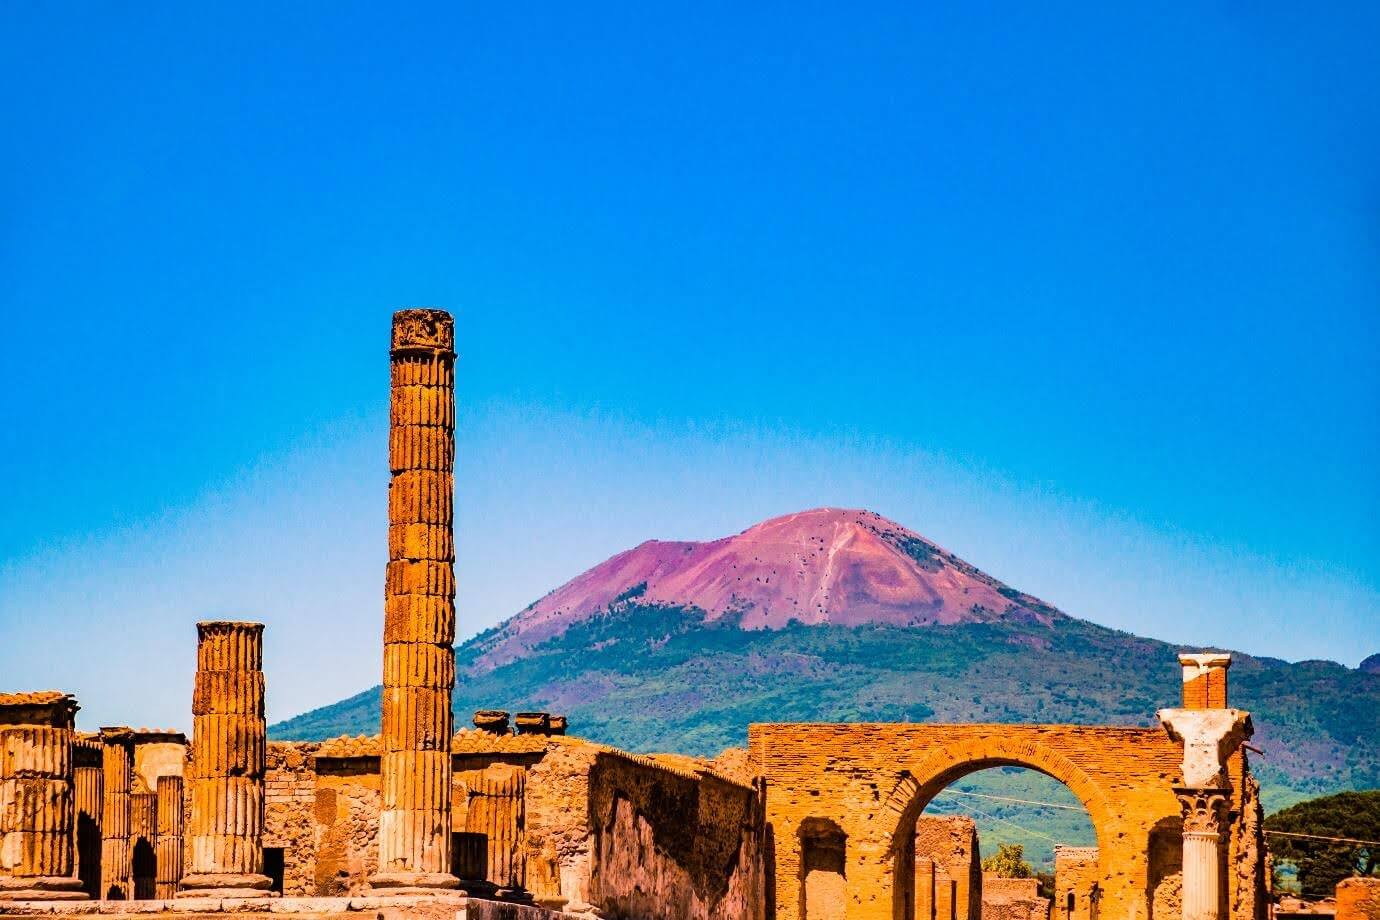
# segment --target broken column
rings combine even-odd
[[[0,694],[0,900],[73,900],[87,897],[74,873],[72,835],[74,823],[73,782],[73,718],[78,707],[75,698],[56,690],[31,693]]]
[[[1179,657],[1184,670],[1184,708],[1162,710],[1157,714],[1172,739],[1183,743],[1182,784],[1174,789],[1183,813],[1182,920],[1218,920],[1222,902],[1221,842],[1232,790],[1225,769],[1228,759],[1254,732],[1249,713],[1226,707],[1227,695],[1226,673],[1231,656],[1214,653]]]
[[[101,825],[104,806],[103,797],[104,783],[103,746],[98,735],[80,735],[75,738],[73,750],[74,770],[74,854],[77,875],[88,897],[99,898],[101,890]]]
[[[478,847],[466,860],[464,884],[470,895],[480,891],[510,895],[525,888],[525,842],[523,838],[526,772],[520,767],[493,765],[484,769],[465,772],[461,777],[464,788],[463,841]]]
[[[150,900],[156,897],[157,795],[153,792],[138,791],[131,794],[131,819],[130,823],[132,890],[134,900]]]
[[[262,624],[218,621],[198,623],[198,663],[193,704],[194,728],[189,783],[190,813],[188,857],[191,861],[178,893],[179,897],[266,897],[272,882],[263,872],[262,834],[264,819],[264,789],[266,734],[262,664]]]
[[[104,784],[101,829],[101,851],[100,898],[107,900],[128,900],[132,898],[132,872],[130,840],[132,763],[133,759],[133,731],[126,727],[104,727],[100,730]]]
[[[183,852],[184,803],[183,796],[184,782],[182,776],[166,775],[158,777],[157,790],[157,813],[156,846],[157,855],[156,898],[161,899],[175,898],[182,876]]]
[[[373,887],[395,892],[452,888],[459,884],[451,872],[451,699],[454,683],[453,469],[454,451],[454,334],[452,317],[440,310],[412,309],[395,312],[392,329],[391,372],[389,526],[389,560],[386,571],[381,775],[383,803],[380,817],[378,872],[370,880]]]

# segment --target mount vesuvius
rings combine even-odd
[[[476,709],[547,710],[568,714],[574,733],[634,750],[670,750],[706,756],[743,741],[751,721],[957,721],[1151,724],[1156,708],[1177,704],[1177,646],[1098,626],[1012,588],[918,534],[869,510],[813,509],[765,521],[733,536],[708,542],[649,541],[604,561],[457,649],[456,725]],[[1232,705],[1253,710],[1263,757],[1255,761],[1270,798],[1279,803],[1319,791],[1380,786],[1380,674],[1320,661],[1292,663],[1238,654],[1232,670]],[[310,740],[378,729],[380,693],[377,688],[273,726],[272,737]]]

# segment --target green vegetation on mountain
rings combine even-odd
[[[1157,708],[1177,705],[1180,680],[1176,647],[1063,616],[1047,627],[1020,622],[989,622],[927,627],[798,625],[776,630],[743,630],[732,616],[709,622],[694,608],[644,604],[634,595],[537,646],[525,656],[487,672],[473,667],[486,637],[478,636],[457,649],[456,725],[466,725],[475,708],[546,709],[568,715],[574,733],[637,751],[663,750],[705,756],[745,742],[747,724],[756,721],[850,721],[1021,722],[1152,725]],[[1318,794],[1380,786],[1380,675],[1317,661],[1296,663],[1238,655],[1231,672],[1232,704],[1252,711],[1257,729],[1254,744],[1265,752],[1252,758],[1272,810]],[[380,724],[377,688],[273,726],[274,738],[321,739],[345,733],[374,733]]]

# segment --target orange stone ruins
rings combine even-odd
[[[62,692],[0,693],[0,915],[162,913],[193,919],[213,914],[473,918],[601,917],[713,920],[1264,920],[1268,912],[1261,804],[1243,744],[1253,732],[1249,714],[1229,708],[1226,654],[1183,655],[1182,707],[1157,713],[1158,727],[973,724],[753,724],[744,749],[713,759],[629,753],[570,735],[560,715],[483,710],[458,731],[453,724],[455,613],[453,506],[455,342],[452,318],[440,310],[397,312],[392,329],[387,568],[385,576],[381,734],[311,743],[265,741],[262,625],[243,622],[198,622],[191,742],[175,731],[109,727],[89,736],[73,731],[77,701]],[[1092,819],[1097,846],[1057,848],[1052,897],[1041,896],[1037,881],[983,875],[972,821],[922,815],[928,803],[953,780],[991,766],[1026,766],[1067,784]],[[1338,916],[1371,916],[1380,898],[1371,886],[1354,885],[1338,896]]]

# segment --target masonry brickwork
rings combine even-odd
[[[776,843],[775,887],[778,917],[789,920],[802,916],[796,891],[801,875],[800,826],[823,818],[836,822],[845,836],[849,918],[891,918],[914,867],[900,865],[917,815],[940,790],[962,775],[992,766],[1024,766],[1043,772],[1067,784],[1088,811],[1099,841],[1098,883],[1102,917],[1166,918],[1152,914],[1155,884],[1180,870],[1172,848],[1155,849],[1154,840],[1161,835],[1177,842],[1182,818],[1173,789],[1184,749],[1160,730],[1110,727],[1010,725],[764,724],[751,726],[749,749],[769,789],[767,818]],[[1236,900],[1228,914],[1235,920],[1254,920],[1256,905]],[[1241,794],[1233,792],[1233,808],[1243,807]]]

